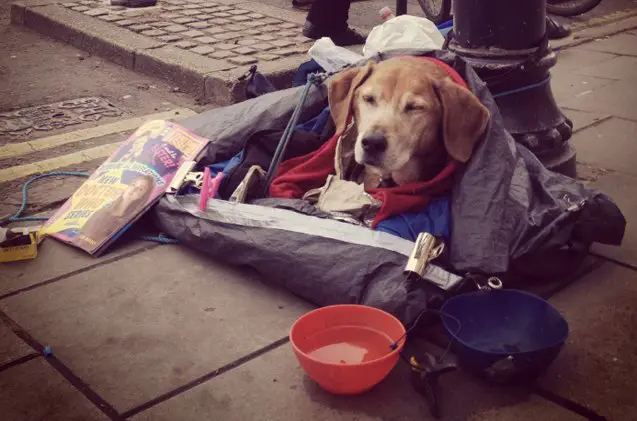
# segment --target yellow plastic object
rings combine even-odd
[[[36,259],[38,252],[38,245],[40,241],[40,237],[39,232],[28,232],[14,237],[0,244],[0,263],[4,263],[18,261]]]

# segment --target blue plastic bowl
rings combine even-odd
[[[448,300],[441,308],[443,325],[450,338],[452,349],[464,367],[475,373],[489,377],[499,370],[506,380],[533,379],[543,373],[556,358],[568,336],[568,324],[562,315],[546,301],[532,294],[516,290],[494,290],[490,291],[479,291],[460,295]]]

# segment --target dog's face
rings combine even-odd
[[[442,110],[434,90],[431,78],[425,74],[415,78],[411,67],[398,65],[400,61],[388,61],[378,65],[355,92],[353,99],[353,110],[358,132],[355,148],[355,158],[358,163],[368,165],[377,169],[386,177],[394,177],[405,183],[420,177],[420,161],[427,158],[424,154],[429,153],[439,155],[442,144],[439,140]]]
[[[355,149],[355,158],[358,163],[374,168],[385,178],[392,178],[399,184],[425,180],[432,177],[447,161],[447,154],[460,161],[466,162],[470,156],[473,146],[483,132],[489,117],[488,112],[471,92],[450,80],[446,72],[433,63],[421,59],[404,57],[392,59],[374,65],[370,63],[362,68],[345,71],[331,82],[329,92],[330,109],[338,129],[344,128],[352,112],[358,133]]]

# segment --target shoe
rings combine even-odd
[[[325,37],[329,37],[338,46],[343,46],[360,45],[365,43],[367,36],[360,34],[351,28],[346,26],[344,29],[327,31],[308,21],[306,21],[303,28],[302,34],[307,37],[316,40]]]
[[[559,39],[564,38],[570,35],[572,31],[569,27],[554,20],[553,18],[547,17],[546,20],[546,30],[548,34],[548,39]]]
[[[361,34],[349,27],[345,29],[334,34],[330,37],[335,44],[342,47],[346,46],[359,45],[365,44],[367,36]]]

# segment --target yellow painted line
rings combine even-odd
[[[119,146],[123,142],[116,142],[80,151],[66,155],[59,156],[33,163],[16,166],[9,168],[0,170],[0,183],[6,182],[40,173],[53,171],[60,168],[79,164],[85,162],[101,158],[106,158],[112,154]]]
[[[147,121],[154,120],[177,120],[195,115],[196,114],[193,110],[186,108],[181,108],[173,110],[147,115],[105,124],[95,127],[77,130],[73,132],[60,134],[20,143],[16,143],[0,146],[0,159],[15,157],[43,150],[54,148],[67,144],[79,142],[107,135],[114,134],[136,129]]]

